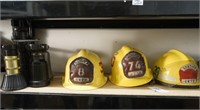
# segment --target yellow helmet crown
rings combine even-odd
[[[109,78],[112,83],[119,86],[129,87],[142,85],[147,83],[152,80],[152,74],[149,68],[148,69],[148,64],[146,58],[142,52],[140,50],[132,48],[127,46],[123,46],[120,50],[115,53],[113,58],[112,61],[112,72]]]
[[[68,59],[68,61],[66,65],[65,73],[65,77],[64,81],[63,86],[70,89],[79,90],[87,90],[94,89],[98,88],[102,86],[106,83],[108,77],[104,76],[104,73],[101,60],[99,56],[94,53],[89,51],[90,50],[83,50],[85,49],[81,50]]]
[[[180,51],[176,50],[172,49],[174,50],[170,50],[161,56],[159,57],[154,66],[153,70],[154,76],[157,81],[157,82],[161,83],[165,85],[183,87],[197,87],[200,85],[199,78],[199,70],[197,64],[193,58],[187,55]]]

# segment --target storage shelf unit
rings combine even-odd
[[[46,0],[30,1],[31,0],[23,1],[17,1],[13,0],[8,1],[4,0],[0,2],[1,6],[0,15],[1,13],[0,19],[22,19],[29,20],[33,22],[33,28],[98,28],[165,28],[199,28],[199,1],[194,0],[182,1],[171,0],[167,1],[162,1],[144,0],[144,6],[132,6],[131,1],[129,0],[125,3],[121,0],[112,1],[112,0],[104,1],[106,0],[93,0],[73,1],[69,0],[63,1]],[[200,89],[195,89],[173,88],[165,86],[154,84],[147,84],[142,86],[136,87],[126,88],[117,86],[112,84],[108,81],[106,85],[100,88],[93,90],[84,91],[70,90],[63,87],[62,84],[61,76],[55,76],[50,85],[46,87],[36,88],[28,87],[24,89],[15,91],[4,91],[0,90],[0,94],[1,94],[7,97],[9,95],[36,95],[65,96],[88,96],[123,97],[143,97],[147,98],[151,97],[156,98],[167,99],[165,98],[175,99],[179,98],[188,100],[190,101],[183,102],[184,104],[190,102],[191,97],[195,102],[199,102],[200,93]],[[165,93],[160,93],[153,90],[148,87],[157,87],[162,89],[169,91]],[[192,100],[189,104],[193,103]]]
[[[51,81],[50,85],[46,87],[36,88],[28,87],[24,89],[15,91],[4,91],[0,90],[1,94],[26,94],[45,95],[75,95],[75,96],[79,95],[83,95],[88,96],[88,95],[105,96],[127,96],[131,97],[138,96],[157,97],[155,96],[168,97],[173,97],[192,98],[199,98],[200,96],[200,90],[198,89],[191,89],[177,88],[173,88],[155,84],[149,84],[141,86],[128,88],[122,87],[117,86],[112,84],[108,81],[103,87],[97,89],[91,90],[85,90],[81,91],[77,90],[71,90],[63,87],[62,84],[61,76],[55,76],[53,80]],[[163,90],[167,90],[167,92],[165,93],[160,93],[153,90],[148,87],[155,87],[159,88]]]

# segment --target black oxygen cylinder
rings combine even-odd
[[[48,76],[48,67],[47,67],[48,65],[44,58],[45,57],[41,55],[43,54],[37,53],[32,53],[31,60],[30,70],[30,74],[29,85],[33,87],[40,87],[45,86],[49,84],[48,79],[49,79]]]
[[[30,44],[28,45],[27,46],[27,50],[29,50],[31,54],[30,61],[30,73],[29,86],[36,87],[41,87],[49,85],[51,78],[52,77],[48,77],[51,75],[51,71],[49,71],[49,65],[50,67],[49,62],[47,57],[46,59],[47,55],[46,50],[49,48],[48,45],[44,44]]]

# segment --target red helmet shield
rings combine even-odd
[[[146,70],[145,63],[143,58],[141,54],[137,52],[132,51],[130,52],[127,54],[126,54],[124,58],[123,58],[121,63],[122,63],[124,75],[128,78],[134,78],[141,77],[145,74]]]
[[[82,57],[80,57],[76,59],[70,64],[70,79],[72,83],[77,84],[84,84],[91,83],[93,79],[93,71],[94,67],[92,63],[87,59]]]

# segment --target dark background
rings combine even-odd
[[[1,108],[9,109],[13,108],[18,109],[16,108],[31,109],[82,109],[132,109],[181,109],[199,109],[199,98],[177,97],[150,97],[130,96],[75,96],[71,96],[41,95],[35,95],[9,94],[2,94],[1,97]]]
[[[1,6],[1,17],[2,19],[11,18],[77,18],[82,17],[80,18],[95,17],[131,17],[152,16],[198,16],[199,14],[199,1],[194,1],[190,0],[186,1],[169,1],[171,0],[165,1],[145,1],[143,6],[133,6],[131,1],[127,1],[126,3],[122,1],[95,1],[89,1],[37,1],[2,1],[0,2]]]

